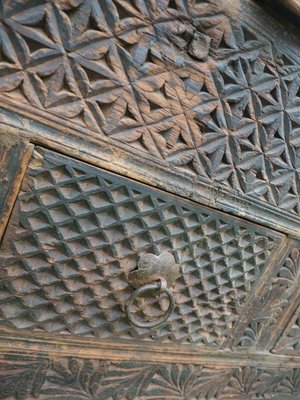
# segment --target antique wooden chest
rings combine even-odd
[[[281,2],[241,0],[1,0],[0,8],[0,399],[17,400],[35,399],[158,400],[300,399],[300,37],[297,0],[289,0],[284,8]]]

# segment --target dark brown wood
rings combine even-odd
[[[99,360],[120,361],[125,362],[130,361],[134,362],[139,361],[157,363],[172,363],[202,365],[206,365],[212,367],[232,368],[238,366],[245,366],[267,368],[271,367],[294,368],[299,367],[300,357],[292,354],[272,354],[268,352],[254,351],[237,351],[233,352],[201,347],[189,344],[181,344],[180,347],[176,344],[168,343],[161,343],[146,341],[130,341],[121,339],[112,341],[97,339],[33,332],[28,335],[28,331],[14,331],[1,328],[0,335],[0,353],[4,355],[18,353],[29,356],[34,354],[43,355],[47,354],[53,358],[73,356],[77,358],[85,358]]]
[[[8,221],[24,175],[33,149],[33,146],[23,141],[21,141],[17,135],[0,133],[0,243]]]
[[[169,399],[204,400],[300,399],[300,198],[300,118],[300,32],[297,26],[298,0],[277,1],[227,0],[15,0],[0,2],[0,133],[0,177],[0,291],[0,399],[15,400],[48,399],[139,400]],[[130,275],[144,254],[153,253],[157,265],[168,251],[180,267],[180,274],[171,290],[176,306],[162,326],[145,329],[133,326],[126,315],[126,304],[136,289],[130,283]],[[154,322],[166,313],[169,303],[164,296],[140,297],[130,307],[134,320]]]
[[[32,398],[45,399],[55,398],[63,400],[72,399],[97,399],[106,400],[117,398],[133,400],[139,398],[146,400],[157,399],[186,399],[205,400],[218,399],[223,400],[248,398],[253,399],[279,398],[284,399],[296,399],[300,396],[299,377],[299,369],[267,368],[246,367],[222,368],[202,366],[173,364],[155,364],[139,362],[114,362],[60,357],[56,358],[33,356],[8,355],[1,357],[0,370],[0,384],[1,398],[18,399]]]
[[[299,193],[298,189],[299,147],[297,112],[299,80],[296,71],[299,65],[298,54],[299,32],[290,30],[288,40],[284,29],[250,0],[224,2],[187,0],[161,1],[151,0],[147,1],[135,0],[128,6],[128,0],[104,0],[100,5],[93,0],[78,3],[37,1],[29,3],[20,1],[3,3],[1,11],[5,27],[3,31],[2,71],[0,89],[3,118],[6,123],[17,126],[34,141],[152,184],[184,196],[264,224],[299,237]]]
[[[262,318],[266,325],[264,335],[280,335],[278,325],[271,330],[268,323],[278,323],[282,319],[288,305],[289,295],[296,289],[296,283],[290,290],[291,293],[286,292],[286,287],[281,287],[283,281],[280,281],[278,289],[278,275],[286,272],[284,263],[289,261],[288,257],[295,246],[295,242],[293,241],[285,241],[278,247],[273,259],[268,263],[268,267],[262,277],[258,279],[254,290],[248,298],[241,317],[235,326],[230,336],[224,344],[223,348],[243,347],[246,339],[248,345],[247,339],[252,341],[252,346],[260,346],[260,342],[267,339],[260,336],[262,333],[256,331],[262,329],[262,326],[257,327],[256,322]],[[281,290],[285,291],[284,300],[279,297]],[[249,319],[251,324],[256,330],[249,332]],[[282,314],[280,316],[278,308],[281,300],[281,310]],[[264,350],[269,347],[265,342],[262,347]],[[292,286],[292,281],[288,283]]]
[[[182,343],[189,342],[207,346],[220,347],[231,332],[234,323],[240,318],[249,320],[250,313],[243,313],[244,304],[255,295],[253,289],[258,283],[265,286],[275,272],[274,265],[286,250],[286,237],[275,232],[165,193],[46,150],[37,149],[31,162],[12,216],[12,221],[2,245],[0,258],[3,280],[2,292],[5,300],[0,303],[1,323],[19,329],[29,329],[102,338],[134,338]],[[182,269],[173,289],[176,305],[171,319],[161,328],[142,330],[130,325],[124,312],[125,303],[134,290],[128,283],[128,274],[137,267],[139,257],[146,253],[161,254],[167,251],[171,252]],[[157,302],[151,298],[137,301],[136,318],[156,319],[163,315],[167,307],[164,301]]]

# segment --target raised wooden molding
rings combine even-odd
[[[37,355],[47,357],[71,357],[108,360],[113,361],[137,361],[161,363],[187,364],[215,366],[221,367],[226,366],[234,367],[239,366],[273,367],[292,368],[299,367],[300,357],[251,352],[245,353],[233,353],[229,351],[219,351],[215,350],[201,349],[196,345],[155,344],[138,341],[133,342],[124,340],[112,341],[108,341],[96,339],[85,339],[57,336],[53,334],[42,334],[23,332],[4,331],[0,330],[0,354],[12,354]]]
[[[269,281],[268,286],[261,291],[261,295],[257,295],[259,298],[259,305],[249,324],[245,329],[243,335],[235,342],[238,346],[242,347],[244,351],[252,351],[256,348],[257,351],[271,351],[274,347],[283,334],[287,325],[293,316],[299,304],[300,300],[299,293],[300,295],[300,242],[293,244],[288,253],[283,263],[278,263],[280,268]],[[283,352],[282,354],[291,354]]]
[[[20,400],[31,399],[58,399],[62,400],[89,399],[99,399],[103,400],[118,399],[134,400],[169,399],[227,400],[232,399],[288,399],[292,400],[299,399],[300,390],[299,383],[299,368],[287,369],[281,366],[273,367],[243,366],[215,366],[186,364],[156,363],[140,361],[117,361],[70,357],[56,357],[35,355],[9,354],[0,354],[0,394],[2,399]]]
[[[252,320],[256,318],[264,303],[272,291],[272,281],[275,281],[278,270],[294,247],[296,243],[292,240],[286,240],[281,243],[269,264],[265,274],[262,278],[258,280],[256,287],[252,294],[248,299],[242,315],[240,319],[235,326],[231,335],[227,340],[222,348],[232,348],[237,346],[248,324],[252,322]],[[276,335],[278,329],[274,328],[270,334]]]
[[[11,133],[8,134],[0,132],[0,241],[9,219],[9,217],[19,190],[20,186],[33,150],[33,145],[28,143]]]

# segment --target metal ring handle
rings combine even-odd
[[[131,324],[137,327],[142,328],[153,328],[158,326],[164,323],[170,316],[174,309],[175,305],[175,301],[174,297],[172,293],[169,289],[165,287],[165,280],[161,278],[160,282],[156,282],[149,284],[144,285],[135,290],[135,291],[129,298],[125,306],[125,310],[127,317]],[[165,293],[167,294],[169,301],[169,306],[165,314],[159,319],[155,321],[151,322],[139,322],[134,319],[132,314],[130,310],[130,306],[131,306],[138,296],[150,290],[158,290],[158,293],[162,294]]]

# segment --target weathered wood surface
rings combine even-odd
[[[273,228],[299,236],[299,123],[297,111],[299,104],[299,33],[290,32],[287,40],[284,29],[250,1],[147,0],[110,0],[62,1],[18,0],[1,4],[1,63],[0,89],[2,121],[19,127],[35,141],[152,184],[258,222],[262,221]]]
[[[5,134],[0,134],[0,241],[7,225],[10,214],[17,196],[24,175],[33,149],[33,146],[23,141],[17,136]]]
[[[299,241],[290,252],[288,256],[276,275],[270,281],[269,288],[262,297],[262,300],[256,314],[250,324],[245,330],[243,337],[240,339],[239,344],[249,348],[254,346],[259,350],[271,350],[283,333],[292,316],[295,312],[299,304],[300,274],[300,246]],[[298,330],[298,337],[294,334],[293,343],[295,346],[299,346],[300,335]],[[294,348],[293,355],[299,354],[299,349]],[[293,320],[297,319],[297,313]],[[289,350],[288,354],[292,354]]]
[[[51,399],[72,400],[77,399],[108,400],[112,399],[137,400],[165,399],[172,400],[180,399],[193,400],[227,400],[258,399],[297,400],[300,395],[299,369],[243,367],[235,367],[231,368],[173,364],[155,364],[139,362],[114,362],[60,357],[56,358],[33,356],[7,355],[0,358],[0,398],[13,400],[40,399]]]
[[[300,180],[299,175],[300,31],[286,26],[284,21],[275,21],[252,1],[178,0],[16,0],[0,2],[0,129],[65,154],[71,158],[37,147],[23,180],[32,148],[12,135],[0,142],[0,237],[11,218],[0,249],[0,398],[12,400],[49,399],[149,400],[154,399],[299,399],[300,395],[300,283],[299,265]],[[134,329],[125,318],[124,304],[133,290],[127,283],[128,273],[136,267],[138,256],[148,251],[158,254],[166,250],[172,252],[182,269],[174,289],[176,309],[165,326],[150,330]],[[144,318],[157,318],[166,308],[165,302],[142,300],[137,305],[135,312]],[[145,183],[148,187],[82,163],[74,157]],[[213,207],[241,217],[237,218],[205,206]],[[156,190],[149,186],[166,190],[181,197]],[[285,6],[296,5],[296,1],[288,0]],[[182,197],[195,200],[203,205],[190,202]]]
[[[271,367],[294,368],[299,368],[300,356],[296,354],[277,354],[249,348],[247,352],[243,351],[237,351],[233,352],[201,347],[189,344],[162,343],[150,341],[137,341],[119,339],[117,340],[104,340],[85,337],[79,337],[67,335],[47,334],[43,332],[37,332],[19,331],[1,327],[0,334],[0,351],[1,355],[18,353],[29,356],[35,354],[42,356],[48,355],[53,358],[70,356],[82,359],[82,358],[99,360],[120,361],[124,362],[131,361],[135,362],[140,361],[156,363],[172,363],[187,364],[228,367],[245,366],[267,368]]]
[[[7,325],[19,329],[30,329],[100,338],[130,338],[183,343],[187,342],[216,347],[224,346],[234,324],[241,320],[248,323],[260,297],[253,289],[265,288],[284,260],[289,247],[285,236],[275,232],[151,188],[87,165],[83,163],[40,148],[35,151],[28,170],[5,237],[0,250],[0,260],[2,268],[2,286],[0,290],[3,299],[0,303],[0,325]],[[165,251],[171,252],[181,267],[180,277],[176,282],[174,289],[176,307],[170,319],[162,328],[138,329],[130,325],[124,312],[124,304],[133,291],[128,282],[128,274],[137,267],[138,258],[147,252],[159,255]],[[135,311],[137,318],[155,319],[164,313],[166,303],[151,300],[140,300]]]

